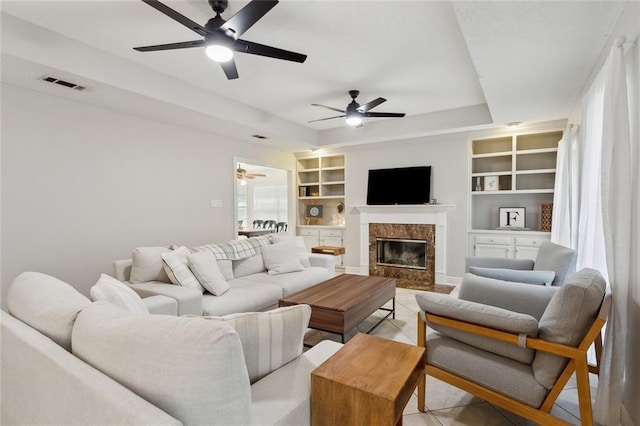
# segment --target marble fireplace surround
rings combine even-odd
[[[373,223],[384,224],[430,224],[435,225],[435,284],[447,284],[446,258],[447,212],[455,205],[441,204],[436,205],[404,205],[382,206],[353,206],[359,212],[360,232],[360,265],[358,273],[365,275],[369,275],[370,249],[369,243],[370,239],[369,225]]]

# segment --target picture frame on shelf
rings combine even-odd
[[[310,219],[322,219],[323,215],[323,205],[321,204],[308,204],[305,208],[305,218]]]
[[[492,175],[488,176],[484,176],[484,191],[498,191],[499,189],[499,177],[496,175]]]
[[[499,229],[526,229],[526,207],[499,207]]]

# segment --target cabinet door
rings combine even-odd
[[[509,245],[482,244],[476,243],[474,249],[474,256],[488,257],[505,258],[511,258],[511,250]]]
[[[536,258],[539,247],[533,246],[517,246],[515,250],[515,258],[518,259],[528,259],[535,260]]]

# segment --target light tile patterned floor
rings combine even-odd
[[[509,412],[493,406],[485,401],[434,378],[427,376],[427,395],[426,402],[427,412],[422,413],[417,410],[417,397],[415,393],[405,408],[403,420],[405,426],[426,425],[430,426],[477,425],[509,425],[527,426],[535,424]],[[420,291],[398,288],[396,298],[396,318],[384,321],[372,334],[380,337],[411,344],[416,344],[417,323],[416,314],[419,310],[414,296]],[[579,411],[575,380],[571,379],[557,400],[552,413],[573,424],[579,424]],[[340,336],[309,329],[305,339],[305,343],[314,344],[325,339],[340,341]],[[347,340],[358,332],[367,330],[381,318],[382,314],[374,314],[347,335]],[[597,385],[597,376],[590,375],[593,399]],[[456,295],[457,287],[452,294]]]

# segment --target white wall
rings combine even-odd
[[[252,158],[287,169],[296,168],[293,155],[272,150],[263,145],[245,143],[98,107],[2,84],[2,306],[6,309],[6,290],[15,276],[29,270],[47,273],[69,282],[86,295],[102,271],[110,274],[113,260],[129,257],[133,247],[149,245],[183,244],[189,246],[234,238],[234,198],[235,172],[234,156]],[[210,208],[211,199],[223,200],[223,208]]]
[[[359,267],[359,245],[360,241],[359,228],[359,217],[353,206],[366,204],[368,169],[432,165],[432,181],[431,198],[436,198],[439,204],[454,204],[455,208],[448,212],[447,233],[447,275],[451,277],[462,277],[464,273],[464,264],[467,247],[467,149],[468,133],[451,135],[426,137],[403,141],[396,141],[388,143],[346,148],[342,150],[346,155],[346,183],[345,194],[347,211],[346,220],[345,242],[346,252],[344,260],[347,267]]]

